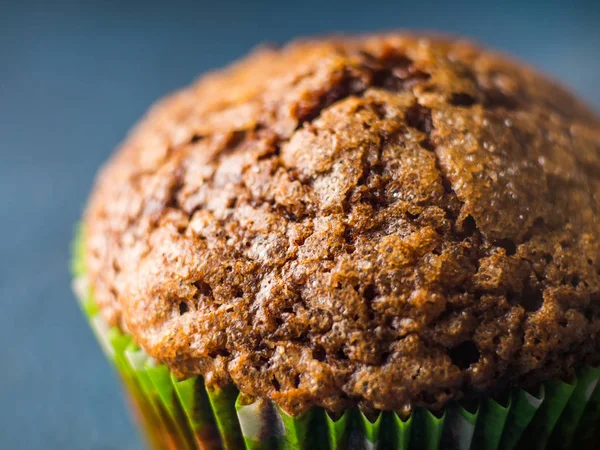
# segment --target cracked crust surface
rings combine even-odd
[[[387,410],[416,406],[441,407],[450,399],[483,395],[508,386],[527,386],[554,376],[569,376],[576,363],[597,363],[600,323],[600,225],[600,122],[594,114],[565,90],[527,67],[463,41],[393,34],[297,42],[280,49],[261,49],[227,69],[209,75],[156,104],[100,173],[85,216],[90,281],[104,317],[131,333],[142,348],[183,376],[203,375],[209,387],[234,383],[245,395],[271,399],[290,412],[300,412],[315,404],[336,412],[352,405]]]

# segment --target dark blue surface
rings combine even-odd
[[[297,35],[341,31],[363,31],[403,27],[437,29],[464,34],[523,58],[559,78],[600,110],[600,1],[544,1],[454,2],[342,1],[200,2],[167,6],[167,2],[79,2],[51,1],[35,3],[0,1],[0,302],[0,449],[133,449],[142,448],[125,412],[117,384],[82,318],[70,291],[67,267],[69,240],[96,170],[125,132],[155,98],[186,83],[201,72],[227,63],[263,40],[281,42]]]

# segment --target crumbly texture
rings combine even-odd
[[[568,377],[578,363],[598,363],[600,319],[600,123],[598,117],[562,88],[525,66],[461,40],[391,34],[296,42],[280,49],[262,48],[235,65],[209,75],[156,104],[100,174],[85,216],[90,281],[105,319],[131,333],[142,348],[182,376],[203,375],[209,387],[234,383],[246,396],[268,398],[295,414],[315,405],[337,412],[352,405],[385,410],[425,406],[437,409],[453,398],[484,396],[511,386],[525,387],[554,376]]]

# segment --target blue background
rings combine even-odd
[[[82,318],[69,289],[68,244],[98,166],[154,99],[186,83],[205,70],[224,65],[263,40],[281,42],[298,35],[340,31],[364,31],[404,27],[437,29],[466,35],[525,59],[566,83],[600,111],[600,1],[557,1],[450,2],[347,1],[231,1],[180,3],[154,1],[68,2],[63,0],[36,2],[0,0],[0,449],[136,449],[142,447],[125,411],[116,381]]]

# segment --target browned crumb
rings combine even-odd
[[[568,375],[576,363],[597,361],[600,323],[600,119],[562,88],[527,67],[463,41],[393,34],[368,37],[297,42],[280,49],[261,49],[230,68],[211,74],[155,105],[101,173],[86,214],[88,261],[92,287],[106,319],[125,328],[148,353],[184,376],[203,374],[211,387],[232,382],[247,396],[271,399],[292,413],[317,404],[335,412],[354,404],[380,409],[399,409],[417,405],[437,408],[454,398],[479,395],[507,386],[523,386],[552,377]]]

